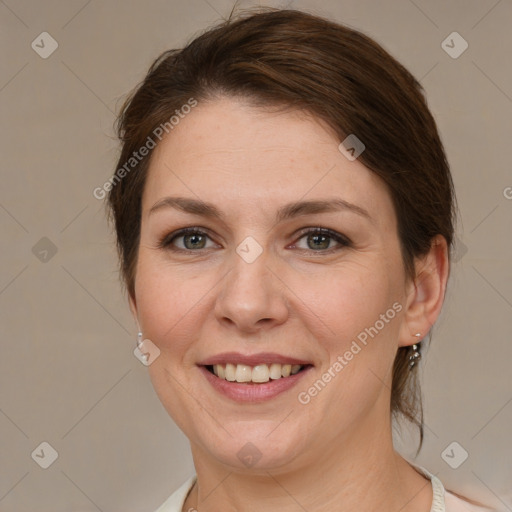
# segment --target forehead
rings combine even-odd
[[[270,208],[291,201],[337,195],[344,199],[374,212],[375,217],[394,215],[390,196],[386,186],[378,176],[369,170],[359,160],[349,161],[338,149],[339,141],[331,130],[321,121],[303,112],[268,112],[238,100],[224,98],[213,102],[201,103],[179,121],[157,146],[153,153],[144,191],[143,208],[145,213],[157,201],[167,195],[187,196],[227,206],[249,206]]]

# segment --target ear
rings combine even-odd
[[[416,276],[414,280],[410,280],[407,285],[406,301],[404,317],[399,334],[399,346],[406,346],[415,344],[425,338],[440,314],[444,300],[449,273],[449,254],[446,239],[441,235],[437,235],[432,241],[431,248],[426,255],[415,261]],[[414,335],[420,333],[419,338]]]

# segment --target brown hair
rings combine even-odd
[[[197,102],[213,100],[222,96],[242,97],[261,107],[273,106],[307,111],[328,124],[342,141],[350,134],[355,134],[367,147],[358,159],[387,184],[396,212],[404,266],[408,278],[415,278],[414,259],[427,253],[435,236],[439,234],[452,246],[455,214],[453,183],[442,143],[419,82],[377,43],[359,31],[301,11],[264,8],[255,13],[248,11],[219,24],[193,40],[185,48],[166,51],[153,62],[145,78],[127,99],[116,123],[122,149],[117,168],[118,172],[165,122],[193,97]],[[151,153],[111,185],[108,200],[116,231],[122,274],[129,293],[133,296],[141,220],[141,200]],[[390,411],[401,414],[419,427],[421,444],[423,437],[423,414],[416,372],[409,369],[410,347],[400,347],[394,362]]]

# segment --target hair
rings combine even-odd
[[[116,128],[122,147],[115,175],[109,190],[108,204],[116,232],[122,277],[129,293],[133,297],[141,222],[141,201],[151,155],[135,160],[132,156],[149,141],[162,125],[169,127],[169,118],[193,99],[200,103],[225,97],[242,98],[261,108],[273,107],[304,111],[325,122],[342,141],[350,134],[354,134],[365,144],[365,150],[357,159],[385,182],[391,196],[397,218],[397,226],[406,278],[415,279],[415,258],[428,254],[435,235],[442,235],[452,249],[455,215],[455,194],[449,167],[436,125],[427,105],[422,86],[409,71],[372,39],[359,31],[302,11],[262,8],[233,15],[195,38],[183,48],[164,51],[151,65],[144,79],[127,98],[117,119]],[[401,415],[419,427],[421,448],[423,437],[423,410],[417,372],[409,369],[410,347],[400,347],[394,361],[390,407],[393,416]],[[119,173],[129,160],[134,170]]]

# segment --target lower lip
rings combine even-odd
[[[233,400],[238,402],[245,403],[251,402],[254,403],[266,401],[271,399],[295,386],[312,367],[310,365],[296,374],[274,380],[264,383],[240,383],[227,381],[216,376],[203,366],[198,366],[205,377],[215,390]]]

